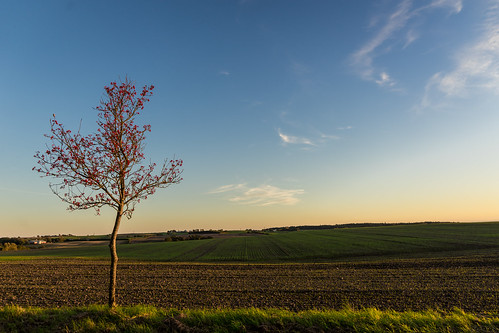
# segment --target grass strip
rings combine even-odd
[[[465,312],[459,309],[448,312],[432,310],[413,312],[382,311],[374,308],[356,310],[347,308],[340,310],[312,310],[297,312],[279,309],[202,309],[182,310],[157,308],[153,306],[137,306],[110,308],[101,304],[82,307],[43,308],[10,306],[0,307],[0,332],[178,332],[353,332],[499,332],[499,315],[491,313],[478,315]]]

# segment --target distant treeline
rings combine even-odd
[[[27,239],[18,237],[14,238],[7,237],[4,237],[0,238],[0,244],[2,244],[2,245],[7,243],[19,245],[23,245],[28,243],[28,241]]]
[[[349,228],[372,227],[388,226],[401,225],[428,224],[437,223],[452,223],[450,222],[428,221],[423,222],[412,222],[390,223],[353,223],[333,225],[308,225],[296,226],[276,227],[263,229],[261,230],[265,232],[278,231],[287,231],[310,230],[319,230],[334,229]]]
[[[190,234],[190,235],[186,237],[180,236],[167,236],[165,239],[166,243],[167,242],[184,241],[195,240],[212,239],[214,237],[210,236],[204,236],[197,234]]]
[[[193,230],[188,232],[188,234],[219,234],[223,232],[223,229],[218,230],[208,229],[210,230],[199,229],[195,229]]]
[[[0,237],[0,244],[7,244],[5,243],[15,244],[20,246],[25,245],[30,243],[30,241],[37,240],[44,241],[48,243],[58,243],[68,241],[67,236],[65,235],[60,235],[58,236],[48,236],[26,237]]]
[[[33,244],[34,238],[9,237],[0,237],[0,251],[12,251],[23,250],[27,249],[26,245]],[[46,236],[42,237],[38,237],[34,239],[39,241],[43,241],[46,243],[57,243],[65,241],[64,237],[60,236]]]

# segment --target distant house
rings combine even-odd
[[[29,240],[29,244],[33,244],[38,245],[48,243],[44,240]]]

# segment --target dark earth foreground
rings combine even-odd
[[[442,259],[416,259],[371,263],[317,264],[197,264],[147,263],[119,262],[117,300],[120,305],[148,304],[168,308],[217,308],[221,307],[240,308],[254,307],[263,308],[282,308],[295,311],[327,308],[340,309],[347,305],[354,308],[373,307],[400,311],[434,309],[449,310],[455,307],[474,313],[499,312],[499,257],[485,257]],[[98,303],[107,304],[108,273],[109,265],[106,261],[52,259],[47,260],[0,261],[0,306],[10,305],[50,307],[87,305]]]

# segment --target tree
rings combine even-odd
[[[109,306],[113,307],[117,304],[115,296],[117,261],[116,240],[122,216],[131,219],[136,203],[155,193],[157,188],[164,188],[181,181],[182,160],[177,159],[165,160],[158,174],[153,174],[156,167],[154,163],[143,165],[146,133],[151,131],[151,125],[137,126],[135,120],[152,94],[153,86],[144,86],[138,96],[133,82],[126,79],[122,83],[111,82],[110,86],[106,86],[104,97],[96,109],[99,113],[97,122],[98,128],[96,133],[83,136],[79,130],[74,134],[53,117],[50,121],[51,134],[46,136],[52,143],[43,154],[39,150],[34,156],[40,166],[32,168],[44,177],[50,177],[58,181],[49,185],[54,194],[67,204],[70,211],[94,208],[98,215],[102,206],[110,206],[116,211],[116,215],[109,245],[111,258],[109,292]]]

